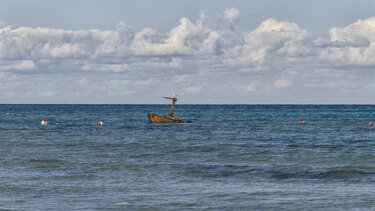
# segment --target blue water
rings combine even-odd
[[[0,105],[0,210],[210,210],[375,210],[375,126],[368,126],[369,122],[375,121],[375,106],[334,105],[176,105],[175,116],[184,120],[191,120],[192,124],[150,124],[146,113],[167,114],[171,105]],[[40,125],[41,120],[48,120],[50,125]],[[103,121],[102,127],[97,125],[97,121]]]

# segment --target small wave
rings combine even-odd
[[[317,169],[319,170],[311,169],[289,168],[278,168],[267,171],[271,178],[276,179],[315,179],[338,180],[357,180],[366,179],[375,180],[375,167],[350,166],[346,166],[344,167],[340,167],[325,169]]]
[[[27,162],[27,164],[30,164],[45,167],[62,167],[71,166],[75,164],[66,161],[54,159],[34,159]]]
[[[290,167],[261,168],[252,166],[226,165],[187,165],[182,167],[184,171],[182,171],[185,176],[190,176],[206,178],[226,178],[230,177],[243,178],[249,178],[253,177],[269,179],[287,180],[288,179],[300,179],[304,180],[308,179],[315,180],[366,180],[375,181],[375,167],[357,166],[334,167],[334,168],[321,169]]]
[[[116,205],[129,205],[129,202],[118,202],[120,203],[116,203]]]
[[[206,178],[211,178],[230,177],[237,176],[244,175],[242,176],[254,174],[254,172],[258,172],[260,170],[252,167],[250,166],[228,165],[187,165],[183,167],[183,173],[188,176],[198,176]]]
[[[338,168],[334,168],[320,174],[320,178],[335,179],[363,178],[370,177],[374,179],[375,179],[375,167],[355,166],[345,166],[347,167]]]

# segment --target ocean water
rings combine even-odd
[[[175,116],[184,120],[192,120],[191,124],[152,124],[148,122],[147,113],[168,114],[171,105],[0,105],[0,210],[375,210],[375,126],[368,126],[369,122],[375,121],[375,106],[357,105],[177,105],[175,109]],[[48,120],[50,125],[40,125],[41,120]],[[102,127],[96,124],[102,120]]]

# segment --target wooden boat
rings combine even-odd
[[[173,117],[174,109],[175,102],[177,101],[177,96],[176,94],[173,98],[169,97],[164,97],[164,98],[173,100],[172,101],[172,107],[170,111],[169,112],[169,116],[162,116],[150,113],[148,114],[148,118],[151,124],[152,123],[191,123],[191,121],[187,121],[185,122],[177,118]]]
[[[183,121],[177,118],[170,116],[162,116],[150,113],[149,112],[148,116],[150,123],[184,123]]]

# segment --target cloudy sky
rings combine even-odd
[[[0,103],[115,103],[128,104],[169,103],[161,97],[177,93],[181,104],[207,103],[214,104],[375,104],[375,0],[349,1],[345,0],[313,1],[285,0],[281,1],[219,0],[144,0],[130,1],[98,0],[62,1],[38,0],[0,0]]]

